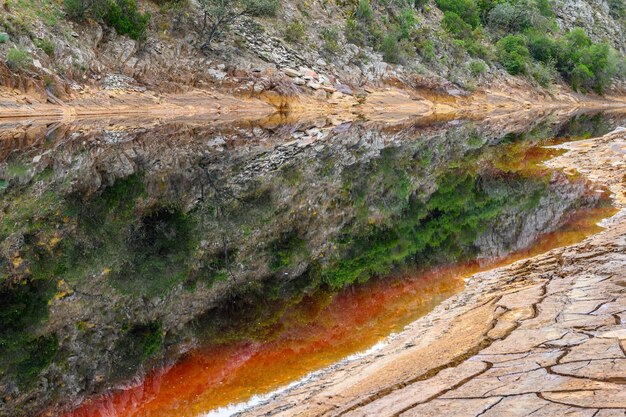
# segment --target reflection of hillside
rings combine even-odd
[[[367,122],[336,125],[318,124],[224,125],[170,123],[141,128],[58,126],[25,130],[4,147],[0,176],[5,182],[0,205],[0,270],[4,278],[1,296],[14,300],[14,285],[26,290],[26,297],[44,313],[33,316],[34,329],[9,335],[20,343],[49,343],[50,339],[33,339],[35,330],[59,341],[58,362],[73,358],[62,372],[52,367],[46,377],[61,381],[54,395],[102,390],[97,374],[109,385],[133,377],[146,360],[150,367],[158,361],[161,343],[172,346],[198,339],[198,319],[227,301],[243,304],[258,296],[277,304],[321,286],[330,290],[409,268],[506,253],[530,244],[539,234],[556,229],[574,209],[596,204],[597,194],[589,194],[582,183],[569,181],[564,174],[504,169],[519,161],[495,164],[492,156],[516,143],[520,159],[534,143],[564,132],[570,115],[559,114],[527,115],[516,120],[506,117],[481,121],[416,121],[410,125],[382,126]],[[9,377],[19,364],[8,362]],[[54,393],[36,392],[43,400]],[[0,356],[12,358],[14,351]]]

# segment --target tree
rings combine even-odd
[[[478,8],[474,0],[436,0],[437,6],[444,12],[454,12],[465,22],[471,26],[473,30],[475,28],[480,24],[479,12]]]
[[[512,75],[525,74],[526,72],[526,66],[529,61],[530,53],[527,48],[525,38],[520,35],[509,35],[501,39],[497,44],[496,44],[500,61],[506,70]]]
[[[205,40],[202,49],[208,49],[215,38],[220,35],[233,23],[238,19],[244,16],[273,16],[277,12],[279,5],[279,0],[198,0],[202,16],[198,30]]]
[[[514,2],[505,2],[497,4],[491,9],[488,15],[488,27],[497,34],[503,36],[512,33],[520,33],[531,28],[542,31],[547,31],[549,24],[548,19],[543,16],[535,1],[531,0],[518,0]]]

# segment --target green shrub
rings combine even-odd
[[[42,40],[37,40],[34,42],[37,47],[42,49],[48,56],[53,57],[54,57],[55,50],[55,46],[53,42],[49,40],[45,39],[40,39]]]
[[[398,23],[399,29],[399,35],[400,39],[409,39],[417,21],[414,11],[410,8],[404,8],[401,12],[396,19]]]
[[[245,0],[243,6],[246,10],[246,14],[253,16],[262,17],[266,17],[275,16],[280,6],[280,0]]]
[[[4,32],[0,32],[0,44],[5,43],[9,41],[9,36],[8,34]]]
[[[380,51],[383,55],[383,60],[388,63],[397,64],[401,62],[401,54],[397,38],[392,35],[387,35],[383,40],[380,47]]]
[[[420,55],[427,61],[431,62],[435,60],[436,58],[435,50],[433,42],[430,40],[426,40],[419,49]]]
[[[493,59],[493,53],[490,47],[475,39],[469,39],[465,41],[465,48],[470,56],[480,58],[484,60],[488,61]]]
[[[150,13],[141,13],[136,0],[64,0],[64,5],[67,15],[72,19],[80,21],[89,16],[102,21],[107,25],[114,28],[119,35],[127,35],[131,38],[137,40],[144,40],[146,31],[150,20]]]
[[[346,40],[351,43],[361,46],[369,45],[376,49],[379,47],[383,37],[383,31],[380,24],[377,21],[373,10],[370,4],[369,0],[360,0],[355,9],[353,15],[346,20],[345,32]]]
[[[619,72],[619,59],[615,50],[605,43],[594,44],[582,29],[576,28],[567,34],[557,44],[556,61],[557,69],[572,86],[576,90],[593,90],[602,94]]]
[[[444,11],[444,17],[442,23],[443,28],[450,33],[457,39],[466,39],[472,37],[472,26],[464,21],[457,13],[450,11]]]
[[[67,15],[70,19],[74,20],[81,21],[85,18],[91,2],[87,2],[86,0],[64,0],[64,8]]]
[[[529,61],[530,55],[524,37],[520,35],[508,35],[500,40],[497,44],[498,56],[501,63],[508,72],[513,75],[526,74],[526,67]]]
[[[358,20],[362,22],[372,22],[374,19],[374,13],[369,0],[360,0],[356,8],[354,13],[354,17]]]
[[[332,28],[325,28],[320,32],[321,37],[324,42],[323,46],[325,51],[333,55],[338,54],[341,50],[339,42],[339,34],[336,29]]]
[[[306,36],[306,32],[304,24],[298,21],[297,22],[293,22],[286,27],[284,35],[286,40],[291,43],[301,43],[305,40]]]
[[[545,34],[532,31],[534,32],[527,33],[527,45],[530,53],[533,58],[541,62],[546,63],[556,60],[557,54],[557,45],[556,41]]]
[[[488,15],[488,25],[489,29],[498,34],[503,35],[514,33],[520,33],[528,29],[543,30],[547,30],[550,22],[543,16],[534,0],[518,0],[513,2],[504,2],[496,4],[490,11]]]
[[[476,3],[472,0],[436,0],[437,5],[443,12],[453,12],[473,28],[475,28],[480,24],[479,11]]]
[[[345,31],[345,35],[347,42],[360,46],[365,46],[366,42],[365,36],[358,23],[354,18],[348,18],[346,21]]]
[[[609,12],[611,16],[617,19],[621,19],[626,18],[626,2],[623,0],[609,0],[608,2],[609,8]]]
[[[545,64],[541,62],[536,62],[531,64],[529,68],[529,75],[535,79],[540,86],[547,87],[553,83],[556,77],[556,70],[553,64],[549,63]]]
[[[470,71],[472,75],[477,76],[486,72],[487,68],[486,64],[481,60],[472,60],[469,65]]]
[[[482,29],[480,26],[474,29],[454,12],[446,11],[442,22],[444,29],[450,33],[456,41],[452,43],[460,49],[464,50],[470,55],[474,57],[478,57],[486,60],[490,59],[491,53],[488,47],[484,45],[481,41],[483,37]],[[460,55],[458,58],[461,59]]]
[[[26,70],[32,66],[32,56],[27,50],[15,47],[12,47],[7,53],[6,60],[7,64],[11,69],[16,70]]]
[[[549,0],[536,0],[536,6],[539,11],[541,15],[547,18],[552,18],[554,15],[554,11],[553,13],[552,7]],[[623,4],[623,0],[618,1],[622,1],[622,5]]]
[[[102,18],[107,25],[113,27],[119,35],[128,35],[131,39],[140,40],[144,40],[146,35],[145,33],[149,23],[150,17],[149,13],[140,13],[136,0],[110,0],[108,4],[105,8],[102,14]]]
[[[591,86],[594,75],[592,71],[583,63],[578,63],[572,70],[569,75],[571,80],[572,86],[575,90],[585,89],[589,86]]]

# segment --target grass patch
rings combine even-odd
[[[6,59],[7,64],[11,69],[16,71],[21,70],[25,70],[29,69],[32,65],[32,57],[30,53],[26,50],[18,47],[13,47],[7,52]]]

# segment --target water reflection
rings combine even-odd
[[[47,297],[33,297],[49,314],[35,317],[42,332],[56,336],[59,346],[46,375],[55,384],[55,395],[98,392],[152,367],[161,368],[135,387],[88,401],[72,415],[194,415],[274,388],[367,347],[421,315],[462,287],[460,278],[497,259],[509,260],[541,238],[534,251],[572,242],[596,230],[593,220],[608,213],[599,205],[601,194],[589,190],[582,181],[538,167],[536,162],[550,155],[535,146],[558,136],[583,136],[585,130],[596,132],[620,121],[620,115],[527,114],[481,121],[431,120],[392,126],[364,122],[335,125],[322,121],[211,124],[192,122],[137,126],[101,125],[13,126],[3,133],[0,170],[2,203],[0,237],[9,244],[0,255],[0,272],[25,288],[48,286]],[[0,345],[0,356],[10,358],[33,342],[28,334],[2,334],[25,344]],[[8,379],[19,363],[4,362]],[[184,354],[184,359],[171,369],[169,365]]]

